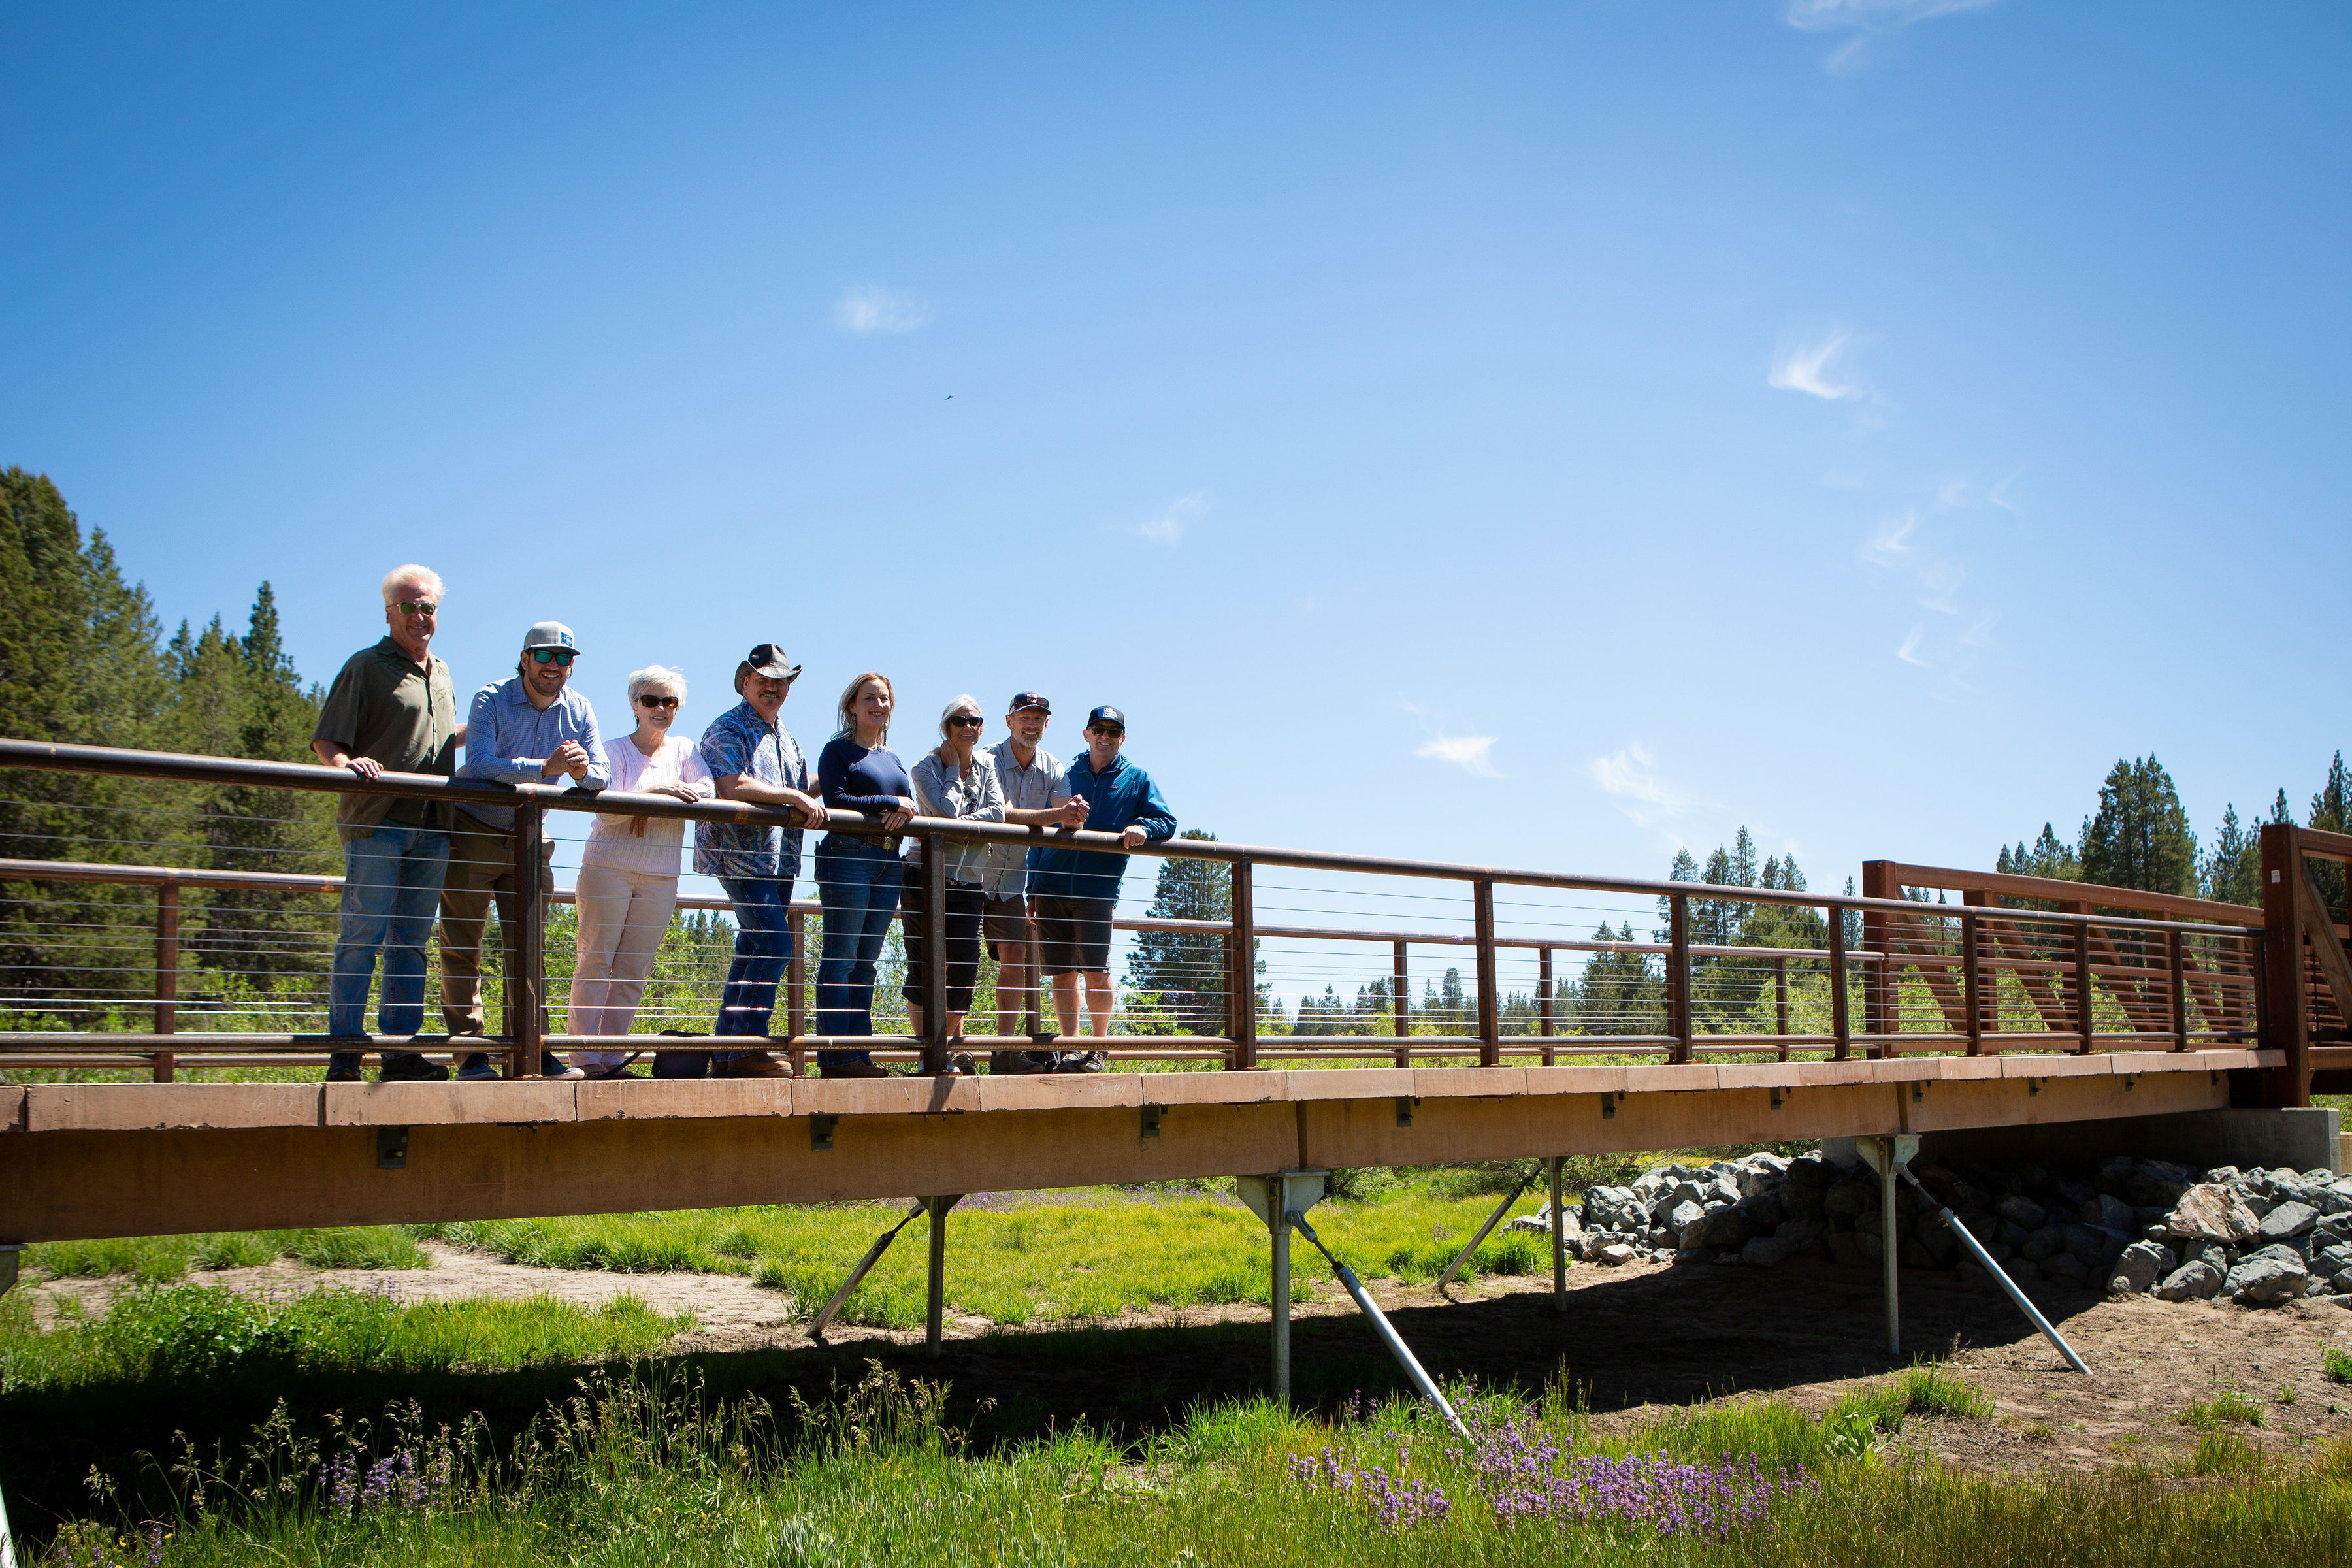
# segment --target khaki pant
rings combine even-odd
[[[494,903],[499,915],[506,980],[504,1033],[510,1037],[515,1033],[515,978],[523,967],[520,946],[522,916],[514,878],[514,837],[511,830],[494,828],[460,810],[454,813],[449,861],[439,904],[444,1025],[451,1034],[485,1033],[485,1014],[480,994],[480,952],[487,917]],[[542,931],[551,888],[552,840],[545,841],[539,886]],[[541,1006],[541,1027],[545,1028],[545,1006]]]

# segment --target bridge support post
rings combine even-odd
[[[961,1199],[961,1194],[942,1195],[923,1199],[929,1213],[929,1235],[926,1321],[926,1353],[935,1359],[943,1352],[944,1277],[949,1212]],[[934,952],[943,952],[943,947],[934,947]]]
[[[1320,1170],[1287,1170],[1265,1176],[1236,1176],[1236,1194],[1267,1225],[1272,1255],[1270,1302],[1271,1313],[1271,1378],[1273,1394],[1277,1402],[1287,1405],[1290,1395],[1290,1214],[1302,1214],[1323,1196],[1328,1172]]]
[[[1918,1152],[1919,1137],[1910,1134],[1889,1134],[1885,1136],[1857,1138],[1854,1146],[1864,1161],[1879,1174],[1881,1183],[1881,1222],[1883,1285],[1888,1350],[1889,1355],[1900,1355],[1897,1229],[1895,1204],[1897,1188],[1897,1167],[1905,1164]]]
[[[1553,1269],[1553,1289],[1556,1310],[1564,1314],[1568,1311],[1566,1279],[1566,1254],[1564,1223],[1562,1209],[1562,1157],[1554,1155],[1549,1162],[1549,1224]]]

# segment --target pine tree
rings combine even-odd
[[[2084,881],[2155,892],[2194,895],[2197,888],[2198,846],[2168,774],[2152,752],[2146,759],[2120,759],[2101,786],[2099,811],[2084,823],[2078,858]]]
[[[2259,833],[2242,828],[2232,803],[2227,808],[2201,871],[2202,896],[2211,900],[2259,908],[2263,901]]]
[[[2352,830],[2352,778],[2340,750],[2335,754],[2323,789],[2312,797],[2307,827],[2340,834]],[[2306,862],[2324,902],[2332,909],[2342,910],[2346,902],[2346,873],[2344,866],[2331,861]]]
[[[1222,933],[1201,931],[1146,931],[1139,933],[1128,960],[1126,984],[1131,991],[1154,993],[1189,1033],[1221,1035],[1227,1031],[1226,942]],[[1148,919],[1229,922],[1232,917],[1230,870],[1222,861],[1171,857],[1162,859]],[[1214,834],[1190,828],[1179,836],[1187,839],[1214,842]]]

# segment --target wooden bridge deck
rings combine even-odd
[[[2279,1067],[2280,1052],[2238,1049],[1906,1058],[1882,1060],[1125,1073],[1066,1078],[352,1084],[189,1083],[0,1086],[0,1238],[26,1242],[203,1231],[435,1221],[898,1197],[1364,1166],[1434,1163],[2076,1121],[2217,1109],[2231,1104],[2230,1074]]]

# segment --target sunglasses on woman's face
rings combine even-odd
[[[640,704],[650,707],[667,710],[676,709],[681,700],[676,697],[666,697],[647,695],[640,695],[637,700]]]
[[[530,651],[534,661],[541,665],[551,664],[567,668],[573,663],[575,655],[572,650],[558,648],[536,648]]]
[[[983,726],[984,721],[980,716],[967,715],[957,715],[949,721],[950,727],[977,729]]]

